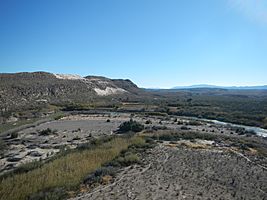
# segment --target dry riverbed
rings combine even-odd
[[[25,129],[20,131],[14,135],[9,135],[3,138],[7,146],[7,149],[0,160],[0,171],[2,174],[16,168],[22,164],[28,163],[37,160],[42,160],[51,157],[60,151],[60,149],[71,148],[76,148],[80,144],[85,143],[96,137],[113,134],[113,133],[123,121],[129,120],[129,115],[119,115],[121,116],[113,115],[71,115],[58,120],[44,123],[37,126]],[[111,121],[107,121],[108,118]]]

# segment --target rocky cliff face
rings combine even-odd
[[[82,77],[77,75],[71,75],[55,74],[44,72],[35,72],[31,73],[23,72],[24,73],[0,74],[0,108],[3,112],[14,108],[45,103],[70,102],[88,102],[107,97],[115,97],[131,95],[136,95],[140,90],[136,85],[129,80],[114,80],[103,77],[93,76]]]

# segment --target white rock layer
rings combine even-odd
[[[68,74],[54,74],[56,78],[61,79],[76,80],[83,80],[86,79],[80,76],[81,75]]]
[[[95,88],[94,89],[96,93],[100,96],[106,96],[114,94],[120,94],[125,92],[127,91],[121,88],[117,88],[107,87],[105,89]]]

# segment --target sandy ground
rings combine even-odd
[[[116,178],[114,182],[107,185],[102,185],[89,192],[81,194],[72,200],[101,199],[141,199],[139,200],[148,199],[154,200],[157,199],[202,199],[212,200],[217,199],[246,199],[250,200],[255,199],[266,199],[267,195],[267,170],[249,161],[245,158],[237,154],[219,148],[197,149],[188,148],[180,145],[170,145],[160,144],[156,147],[143,155],[145,166],[137,166],[125,168]]]

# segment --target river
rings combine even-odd
[[[257,134],[256,135],[263,137],[267,137],[267,129],[264,129],[259,127],[249,126],[237,124],[230,123],[228,122],[224,122],[216,120],[202,118],[192,117],[179,116],[179,117],[187,119],[192,119],[201,121],[210,122],[216,124],[222,125],[225,126],[229,126],[243,128],[247,131],[253,131]]]

